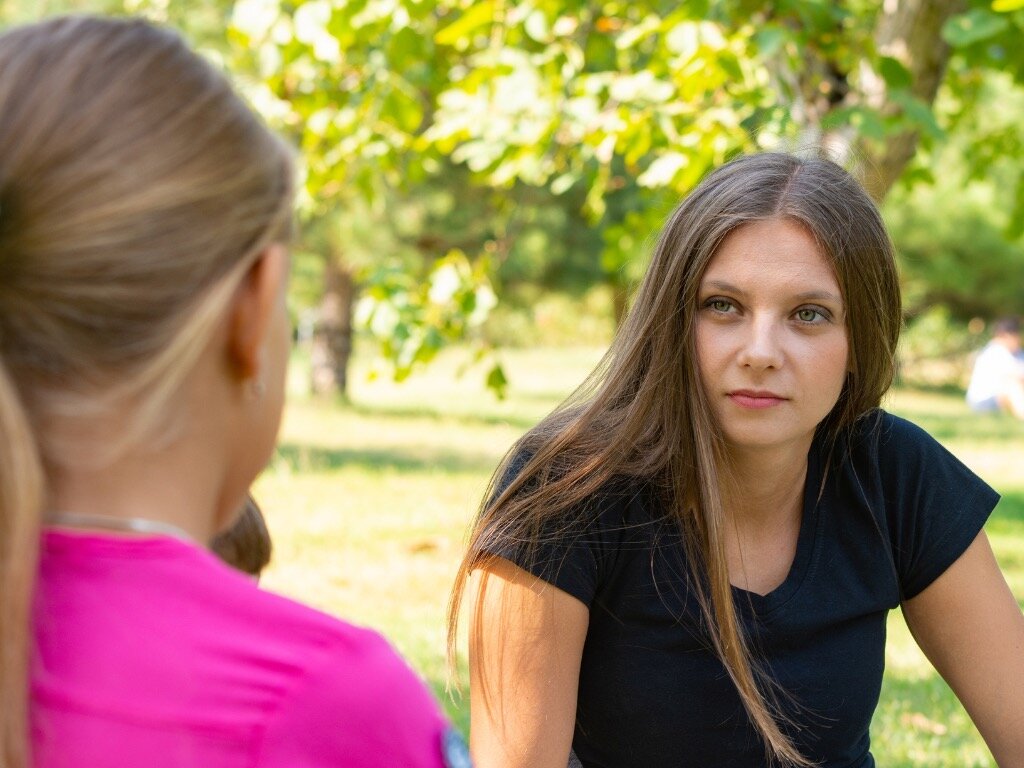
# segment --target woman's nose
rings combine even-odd
[[[739,355],[739,361],[741,365],[755,369],[771,369],[780,367],[782,363],[781,337],[782,329],[770,318],[753,318],[744,329],[745,333]]]

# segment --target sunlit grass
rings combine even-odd
[[[479,368],[455,376],[467,359],[457,351],[445,355],[425,373],[399,385],[382,378],[368,382],[364,363],[357,364],[349,406],[301,396],[301,380],[293,382],[298,395],[289,402],[277,457],[257,483],[257,495],[265,506],[275,543],[275,558],[262,583],[346,619],[382,630],[442,697],[445,683],[444,616],[448,592],[464,547],[466,532],[492,470],[515,439],[573,389],[600,357],[601,349],[523,350],[503,353],[511,382],[508,399],[500,402],[484,389]],[[879,765],[887,768],[992,766],[991,758],[958,702],[914,644],[898,611],[890,616],[886,674],[881,703],[872,726],[873,750]],[[986,529],[1018,600],[1024,598],[1024,425],[1007,418],[971,415],[956,395],[898,390],[886,407],[921,424],[1005,496]],[[468,705],[443,697],[450,716],[464,729],[468,722]]]

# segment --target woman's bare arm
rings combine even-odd
[[[964,705],[1001,768],[1024,768],[1024,617],[997,564],[986,536],[982,531],[958,560],[920,594],[904,603],[903,611],[913,635],[924,652]]]
[[[573,735],[580,665],[590,614],[585,604],[505,560],[497,558],[473,573],[469,595],[472,613],[469,624],[471,728],[470,747],[477,768],[566,768]]]

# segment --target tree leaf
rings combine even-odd
[[[504,371],[500,363],[496,363],[489,372],[486,379],[486,386],[500,399],[504,399],[507,393],[508,380]]]
[[[789,36],[783,28],[776,24],[771,24],[764,27],[757,32],[755,36],[755,40],[759,55],[764,58],[771,58],[784,46],[787,41]]]
[[[664,154],[657,158],[637,180],[638,184],[643,187],[661,187],[670,186],[679,171],[687,165],[689,160],[687,156],[681,153],[672,151]]]
[[[553,180],[551,184],[551,191],[556,195],[561,195],[568,191],[576,182],[578,179],[577,175],[571,172],[560,175]]]
[[[899,91],[892,94],[893,101],[899,104],[907,118],[913,122],[917,128],[923,131],[933,138],[938,139],[944,138],[945,133],[939,125],[931,108],[921,100],[917,98],[907,91]]]
[[[850,125],[865,137],[877,140],[883,140],[888,134],[885,124],[879,116],[876,110],[858,106],[834,110],[826,115],[822,122],[822,128],[827,131],[843,125]]]
[[[889,88],[910,88],[913,80],[911,73],[899,60],[892,57],[884,56],[879,59],[879,71]]]
[[[467,48],[470,42],[468,38],[480,28],[494,22],[494,3],[488,0],[481,0],[478,2],[472,3],[466,11],[456,20],[436,33],[434,39],[437,44],[453,46],[460,49]]]
[[[1007,19],[987,10],[976,8],[966,13],[955,16],[949,19],[943,27],[942,32],[943,38],[955,48],[962,48],[987,39],[999,34],[1007,29],[1009,25]]]

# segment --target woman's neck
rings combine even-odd
[[[807,450],[801,449],[786,453],[777,452],[746,456],[744,461],[733,461],[724,473],[722,499],[725,518],[724,541],[731,582],[742,589],[764,595],[769,593],[783,583],[791,569],[796,554],[803,513],[803,502],[807,471]]]
[[[224,375],[221,342],[215,339],[204,351],[173,404],[173,431],[118,455],[113,461],[89,464],[88,457],[103,456],[111,435],[123,434],[137,414],[130,412],[105,414],[86,421],[66,421],[50,424],[50,436],[62,455],[84,459],[48,467],[47,512],[97,516],[117,520],[142,519],[175,527],[197,542],[208,543],[241,507],[251,477],[236,458],[251,439],[251,408],[242,402],[233,379]]]
[[[726,516],[739,526],[772,526],[801,514],[803,493],[807,472],[807,455],[809,446],[799,445],[787,450],[749,451],[739,455],[732,455],[722,474],[722,498]]]
[[[47,506],[50,513],[67,515],[65,520],[55,519],[54,524],[89,529],[116,530],[116,521],[123,521],[126,535],[133,535],[130,521],[140,519],[173,527],[197,542],[208,542],[217,530],[212,494],[199,491],[204,481],[193,475],[173,475],[154,465],[121,470],[121,464],[99,471],[79,472],[64,470],[51,473],[51,488]],[[88,518],[104,518],[108,524],[89,525]]]
[[[80,528],[115,529],[117,521],[144,520],[166,525],[180,530],[197,542],[209,542],[226,518],[222,508],[231,503],[223,499],[225,467],[216,458],[216,454],[198,441],[186,436],[159,450],[134,450],[104,466],[74,465],[48,468],[48,485],[47,512],[106,519],[107,525],[74,524]],[[86,433],[76,445],[75,455],[90,456],[90,436]],[[125,524],[126,535],[133,535],[130,526]]]

